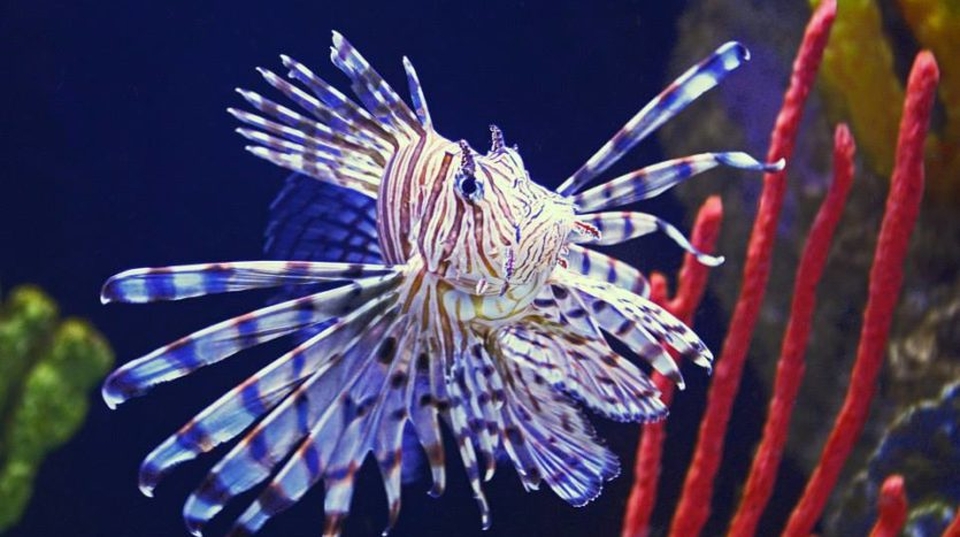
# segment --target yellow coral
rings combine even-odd
[[[928,174],[933,180],[931,186],[937,194],[949,197],[956,203],[960,202],[960,54],[960,2],[936,0],[899,0],[901,12],[921,46],[931,50],[937,58],[941,73],[939,96],[944,109],[945,121],[940,138],[933,141],[928,161]]]
[[[893,163],[893,149],[896,144],[899,118],[904,96],[902,86],[893,74],[893,51],[884,37],[880,12],[873,0],[838,0],[837,5],[838,13],[822,63],[820,74],[824,89],[837,99],[831,100],[832,114],[846,119],[853,127],[859,149],[866,155],[877,171],[884,175],[890,175]],[[815,0],[811,3],[815,5],[820,3]]]
[[[894,50],[884,31],[880,10],[875,0],[838,0],[838,14],[821,68],[821,78],[831,115],[837,120],[850,123],[856,135],[858,146],[874,170],[882,175],[889,175],[893,165],[903,89],[894,69],[894,56],[902,51]],[[936,121],[928,143],[926,170],[931,197],[960,206],[960,53],[960,3],[956,0],[898,0],[900,12],[921,47],[930,49],[937,58],[941,73],[939,95],[945,120],[938,130]],[[811,0],[812,5],[818,5],[820,0]]]

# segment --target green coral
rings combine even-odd
[[[14,290],[0,309],[0,531],[6,530],[18,521],[32,493],[34,476],[47,453],[64,443],[78,430],[86,415],[88,407],[87,392],[113,365],[113,353],[106,341],[90,324],[78,319],[67,319],[60,323],[57,305],[40,290],[34,287],[24,286]]]

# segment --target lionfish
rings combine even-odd
[[[618,458],[598,441],[580,406],[620,422],[658,420],[668,413],[646,372],[610,348],[610,336],[682,388],[682,378],[668,348],[709,369],[713,355],[693,331],[649,299],[647,279],[635,268],[588,247],[622,242],[653,232],[663,232],[705,265],[718,265],[723,259],[697,251],[674,226],[648,213],[605,210],[657,195],[688,177],[720,165],[760,172],[781,169],[783,162],[764,164],[742,152],[702,153],[649,166],[582,190],[641,140],[749,58],[746,47],[728,42],[670,84],[553,192],[533,182],[516,148],[508,146],[494,125],[490,150],[480,154],[464,140],[452,141],[436,133],[414,65],[403,58],[413,111],[339,32],[334,32],[330,59],[350,80],[359,105],[289,56],[280,56],[292,83],[263,68],[263,79],[296,106],[285,106],[249,90],[236,90],[255,112],[227,109],[244,126],[236,131],[254,144],[247,151],[294,172],[272,207],[275,217],[267,232],[267,254],[281,259],[134,269],[112,276],[102,288],[102,302],[140,303],[262,288],[279,288],[282,301],[195,332],[120,367],[104,382],[103,397],[110,407],[253,346],[290,334],[297,345],[205,408],[146,457],[139,472],[140,489],[149,497],[160,479],[175,466],[242,435],[186,501],[183,519],[195,536],[233,498],[263,482],[270,481],[234,525],[233,534],[252,534],[322,480],[325,491],[325,535],[338,535],[349,509],[357,472],[370,453],[378,463],[389,506],[388,532],[399,516],[402,470],[414,456],[426,457],[432,479],[431,495],[440,495],[445,488],[445,457],[440,422],[453,434],[485,527],[491,522],[481,482],[492,478],[498,462],[511,462],[527,491],[544,483],[573,506],[588,504],[619,471]]]

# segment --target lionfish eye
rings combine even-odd
[[[464,140],[460,140],[459,143],[461,158],[460,167],[456,176],[456,186],[457,192],[469,202],[474,203],[480,200],[483,194],[483,185],[482,181],[477,179],[476,175],[476,163],[468,143]]]
[[[474,174],[468,174],[462,173],[457,175],[457,183],[456,184],[457,192],[468,201],[473,202],[479,201],[483,195],[483,184]]]

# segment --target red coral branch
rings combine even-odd
[[[821,513],[843,465],[862,429],[875,390],[876,378],[882,364],[889,328],[897,301],[903,277],[903,262],[907,253],[908,243],[919,209],[924,183],[923,148],[939,74],[936,62],[930,52],[924,51],[917,55],[909,78],[896,154],[896,161],[870,277],[868,297],[854,369],[843,406],[825,446],[819,463],[806,487],[803,496],[791,516],[784,535],[790,537],[808,536]]]
[[[699,436],[692,463],[686,477],[681,498],[672,522],[670,535],[686,537],[698,535],[709,517],[715,476],[722,456],[723,440],[730,417],[733,401],[738,388],[746,355],[765,291],[778,219],[785,189],[785,171],[764,175],[764,187],[749,244],[741,292],[731,319],[730,327],[708,396],[707,408],[699,430]],[[791,157],[804,104],[813,83],[836,11],[836,0],[825,0],[816,11],[808,25],[796,60],[788,89],[772,135],[768,159],[772,161]]]
[[[905,494],[903,477],[899,475],[892,475],[885,480],[882,486],[878,503],[879,515],[869,537],[898,537],[906,521],[908,509],[907,499]]]
[[[677,275],[678,285],[675,296],[666,306],[669,311],[687,324],[692,322],[693,315],[701,302],[707,283],[710,268],[699,262],[693,255],[686,254],[682,266]],[[710,196],[705,201],[698,213],[691,237],[692,244],[701,251],[712,252],[719,235],[720,227],[723,214],[722,204],[719,196]]]
[[[622,532],[622,537],[640,537],[647,534],[651,515],[656,501],[657,484],[661,465],[662,446],[666,435],[664,421],[644,424],[641,441],[637,449],[633,484],[624,517]],[[651,274],[651,298],[687,324],[691,324],[693,315],[702,299],[706,287],[709,268],[697,261],[693,255],[687,253],[677,277],[678,283],[676,294],[672,300],[667,300],[666,279],[660,274]],[[691,242],[696,249],[708,253],[712,252],[718,237],[722,216],[722,205],[719,196],[710,196],[701,207],[693,228]],[[668,407],[672,399],[674,384],[658,373],[654,373],[654,381],[661,392],[661,399]]]
[[[942,537],[960,537],[960,507],[955,512],[953,520],[944,532]]]
[[[835,132],[833,181],[811,228],[797,272],[790,315],[778,364],[773,395],[771,399],[762,439],[753,462],[737,512],[731,524],[729,536],[754,536],[759,519],[770,498],[786,441],[791,416],[805,369],[804,358],[816,303],[816,289],[822,275],[834,232],[839,221],[853,179],[855,146],[847,125],[839,125]]]

